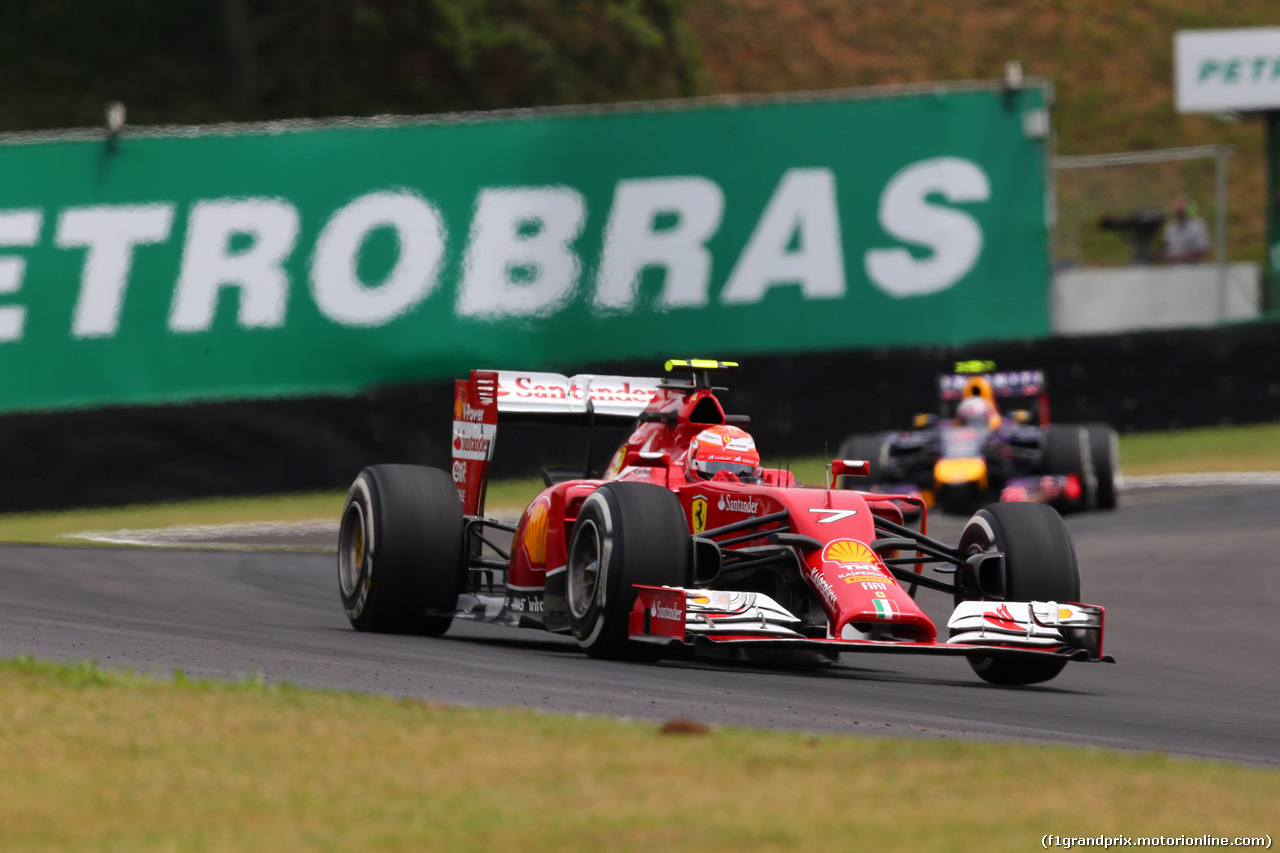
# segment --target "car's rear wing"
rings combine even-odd
[[[585,374],[568,377],[553,373],[503,370],[474,370],[467,380],[456,380],[452,446],[452,475],[457,486],[465,515],[480,515],[483,511],[485,487],[500,417],[504,422],[623,425],[637,418],[658,392],[661,380],[656,378]]]
[[[497,400],[499,414],[534,416],[545,415],[554,420],[573,415],[633,420],[644,410],[657,392],[661,380],[656,378],[585,374],[569,377],[552,373],[511,371],[496,371],[498,379]]]
[[[987,381],[995,398],[1037,397],[1046,391],[1043,371],[1016,371],[975,374],[952,374],[939,376],[939,387],[940,399],[950,402],[961,400],[966,390],[976,377]]]
[[[1047,390],[1043,370],[1011,371],[994,371],[991,362],[979,362],[986,370],[973,370],[974,365],[962,362],[956,365],[956,373],[939,375],[939,397],[944,407],[944,415],[950,413],[945,410],[967,396],[980,395],[988,398],[994,406],[1001,400],[1022,399],[1034,403],[1041,425],[1047,425],[1049,412]]]

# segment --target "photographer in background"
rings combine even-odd
[[[1205,221],[1197,215],[1194,204],[1190,204],[1185,197],[1180,197],[1175,200],[1173,217],[1165,223],[1163,234],[1164,250],[1162,261],[1169,264],[1186,264],[1203,262],[1207,258],[1210,246],[1208,230]]]

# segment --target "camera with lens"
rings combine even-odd
[[[1144,209],[1137,210],[1126,216],[1104,215],[1099,221],[1099,226],[1102,230],[1119,232],[1127,236],[1131,247],[1132,263],[1139,264],[1152,263],[1156,258],[1152,244],[1165,222],[1164,214],[1156,210]]]

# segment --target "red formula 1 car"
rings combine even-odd
[[[927,537],[923,506],[919,531],[905,526],[899,505],[912,497],[800,486],[786,470],[761,468],[743,417],[726,415],[711,386],[711,373],[734,369],[732,362],[669,361],[666,368],[690,374],[686,380],[477,371],[455,385],[452,473],[420,466],[381,465],[363,469],[351,487],[341,524],[338,564],[341,597],[350,621],[358,630],[441,634],[458,618],[572,634],[590,656],[652,660],[677,652],[751,656],[797,650],[833,659],[843,651],[965,656],[981,678],[997,684],[1026,684],[1053,679],[1069,661],[1103,661],[1103,607],[1079,603],[1079,574],[1070,535],[1057,513],[1042,504],[1001,504],[977,511],[954,546]],[[546,477],[548,484],[513,525],[484,514],[485,487],[500,419],[593,424],[622,421],[636,424],[602,479]],[[920,588],[940,592],[955,603],[943,635],[914,600]],[[865,460],[832,460],[827,478],[867,473]]]

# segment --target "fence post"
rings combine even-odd
[[[1264,258],[1265,282],[1265,310],[1269,313],[1280,311],[1280,109],[1265,112],[1267,189],[1266,204],[1267,232],[1267,246]]]
[[[1215,259],[1218,275],[1218,317],[1219,323],[1225,322],[1227,315],[1227,268],[1226,264],[1227,226],[1226,208],[1228,181],[1228,160],[1231,149],[1220,145],[1217,156],[1216,183],[1216,240]]]

